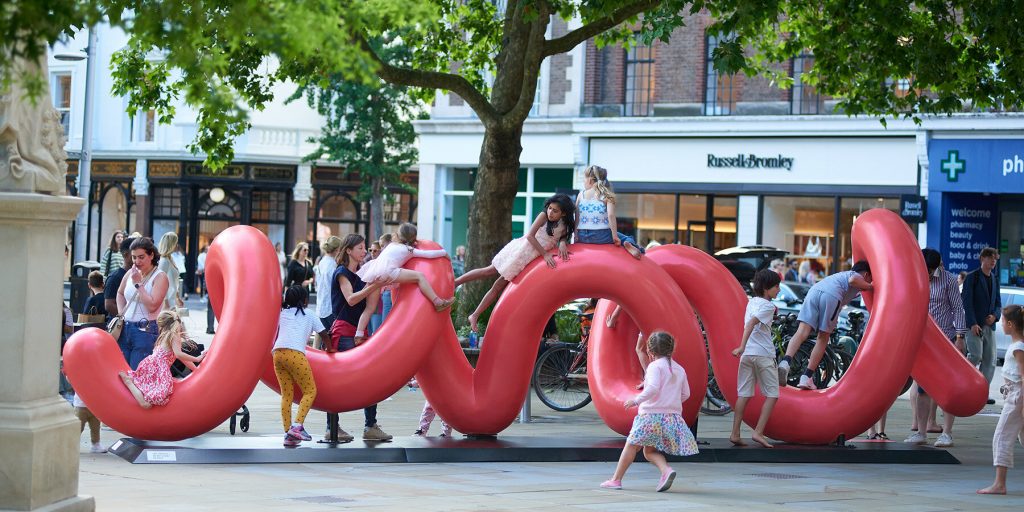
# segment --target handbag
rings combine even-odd
[[[123,330],[125,321],[123,315],[120,314],[113,317],[107,325],[107,332],[116,340],[118,340]],[[125,311],[136,301],[140,295],[136,292],[130,301],[126,304]],[[145,286],[156,274],[155,270],[150,277],[142,286]]]
[[[91,313],[79,313],[77,316],[77,323],[104,323],[106,320],[106,314],[97,314],[95,307],[91,308]]]

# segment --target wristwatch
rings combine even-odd
[[[137,289],[139,289],[141,285],[140,283],[134,283],[134,287]]]

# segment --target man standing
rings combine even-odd
[[[795,259],[789,262],[787,272],[785,273],[784,280],[787,281],[799,281],[799,261]]]
[[[118,315],[117,298],[117,293],[120,287],[122,281],[128,270],[132,268],[133,264],[131,257],[131,244],[137,239],[133,237],[123,239],[119,248],[123,259],[123,265],[109,274],[105,282],[103,295],[104,297],[104,306],[108,315],[112,317]]]
[[[933,249],[927,248],[922,250],[929,277],[929,314],[946,336],[953,341],[959,351],[964,352],[966,348],[965,341],[966,328],[963,302],[959,290],[957,277],[943,268],[940,253]],[[926,443],[929,417],[935,409],[935,403],[927,394],[925,389],[917,386],[912,390],[911,403],[918,429],[907,438],[905,442],[916,444]],[[942,432],[935,443],[936,447],[953,447],[952,431],[954,416],[944,411],[944,421]]]
[[[963,284],[962,297],[965,310],[966,325],[969,329],[967,337],[968,360],[975,365],[980,365],[980,371],[990,384],[993,378],[996,359],[996,346],[994,341],[993,330],[1000,317],[1001,303],[999,283],[993,272],[999,258],[998,251],[990,246],[982,249],[979,255],[980,267],[967,275]],[[994,400],[990,398],[987,404],[993,404]]]

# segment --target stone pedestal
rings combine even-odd
[[[92,497],[78,496],[79,452],[79,424],[70,405],[57,395],[58,385],[62,292],[62,267],[68,227],[84,203],[83,199],[28,193],[0,193],[0,259],[4,267],[4,286],[0,286],[0,383],[0,510],[55,510],[92,511],[95,507]]]

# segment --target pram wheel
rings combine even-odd
[[[236,422],[242,432],[248,432],[250,424],[250,413],[247,407],[243,404],[240,410],[232,415],[229,420],[229,432],[231,435],[235,435],[236,427]],[[241,416],[240,420],[236,419]]]

